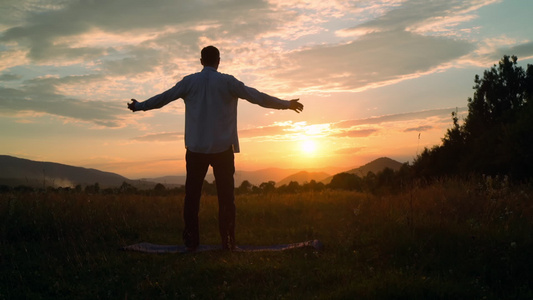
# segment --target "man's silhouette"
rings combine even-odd
[[[172,101],[180,98],[184,99],[185,107],[185,128],[186,168],[187,174],[186,179],[184,209],[184,219],[185,227],[183,233],[184,242],[189,251],[194,251],[199,244],[198,212],[203,181],[210,165],[212,166],[216,184],[219,206],[219,226],[223,249],[235,249],[235,243],[234,162],[234,153],[239,152],[239,144],[237,132],[237,104],[239,98],[245,99],[252,103],[268,108],[281,109],[290,109],[299,113],[303,110],[303,106],[298,99],[290,100],[282,100],[246,86],[234,77],[217,71],[220,61],[220,53],[216,47],[208,46],[201,50],[201,63],[203,67],[202,71],[185,77],[170,89],[143,102],[138,102],[134,99],[128,104],[128,108],[133,111],[160,108]]]

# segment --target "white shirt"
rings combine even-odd
[[[289,109],[290,101],[279,99],[261,92],[253,88],[248,87],[231,75],[224,74],[211,67],[204,67],[202,71],[185,77],[170,89],[145,101],[136,104],[136,110],[147,110],[159,108],[179,98],[184,99],[185,107],[185,147],[191,151],[201,153],[218,153],[223,152],[232,147],[235,153],[240,152],[237,130],[237,104],[239,98],[245,99],[252,103],[268,108],[281,109]]]

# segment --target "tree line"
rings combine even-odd
[[[389,191],[396,191],[400,189],[402,185],[402,170],[406,170],[410,167],[406,164],[400,171],[396,172],[391,169],[387,168],[376,174],[369,172],[366,176],[362,177],[351,173],[341,173],[334,175],[329,183],[319,182],[312,180],[301,184],[295,181],[277,187],[275,181],[270,181],[255,185],[246,180],[235,188],[235,195],[254,194],[269,194],[273,193],[292,194],[304,192],[319,192],[329,189],[337,189],[364,192]],[[181,195],[185,194],[185,187],[181,186],[169,188],[160,183],[156,184],[152,189],[142,189],[124,181],[120,187],[110,188],[101,188],[99,183],[91,184],[84,187],[78,184],[75,188],[67,187],[55,187],[40,188],[36,189],[28,186],[18,186],[13,188],[6,186],[0,186],[0,192],[41,192],[68,193],[77,194],[81,193],[88,194],[102,194],[106,195],[113,194],[140,194],[152,196],[158,196]],[[211,183],[205,180],[202,187],[203,194],[210,195],[217,195],[216,184],[215,180]]]

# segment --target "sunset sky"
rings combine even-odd
[[[305,107],[302,113],[265,109],[242,100],[239,104],[238,122],[241,151],[236,157],[236,169],[252,171],[270,167],[335,172],[351,169],[383,156],[403,162],[412,161],[424,148],[439,144],[451,122],[451,112],[457,109],[460,117],[466,116],[467,99],[473,95],[474,77],[498,62],[504,54],[518,56],[519,65],[533,64],[533,0],[409,0],[353,1],[229,0],[225,1],[67,0],[1,0],[0,8],[0,154],[98,169],[117,173],[132,179],[185,174],[184,147],[184,105],[181,98],[158,110],[131,113],[125,104],[132,98],[142,101],[171,87],[184,76],[202,70],[199,60],[201,47],[213,45],[221,50],[220,72],[231,74],[247,85],[283,99],[300,98]]]

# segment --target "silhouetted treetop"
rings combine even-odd
[[[494,65],[491,69],[484,71],[483,78],[478,75],[475,76],[475,92],[473,98],[468,98],[468,103],[469,113],[465,125],[465,131],[471,134],[481,134],[487,129],[491,128],[496,125],[513,122],[523,107],[531,97],[531,79],[523,68],[517,65],[517,56],[504,56],[500,61],[498,65]],[[528,65],[529,76],[533,71]]]
[[[456,112],[452,112],[453,127],[447,130],[442,145],[425,150],[415,160],[413,165],[416,175],[426,177],[476,173],[510,175],[519,179],[532,176],[533,160],[533,113],[533,65],[527,65],[526,71],[517,64],[517,57],[505,55],[497,64],[483,72],[483,77],[476,75],[474,79],[474,94],[472,98],[468,98],[468,114],[461,126]]]

